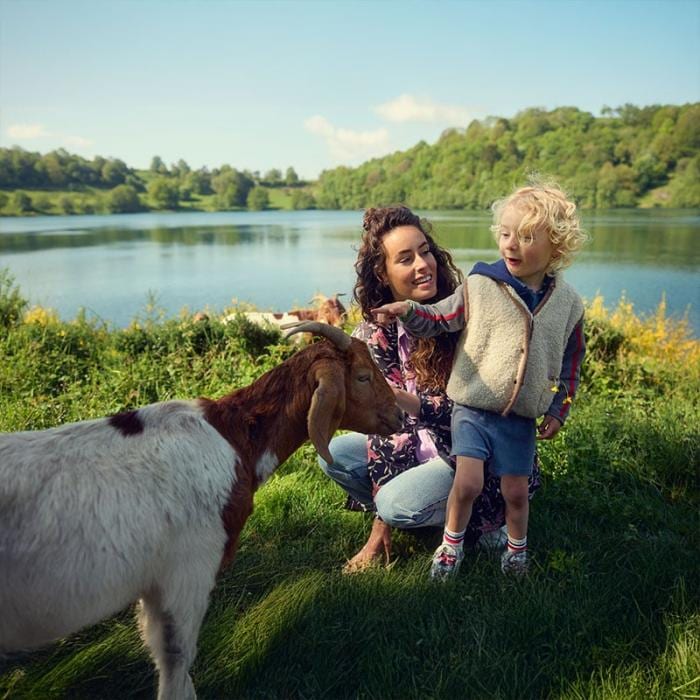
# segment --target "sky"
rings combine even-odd
[[[434,144],[445,128],[465,128],[472,120],[492,116],[511,117],[530,107],[574,106],[598,116],[604,106],[674,104],[700,101],[700,0],[490,0],[350,0],[197,0],[0,0],[0,145],[44,153],[60,147],[90,159],[96,155],[123,159],[131,167],[146,168],[156,154],[169,164],[184,158],[191,168],[229,166],[263,173],[293,167],[303,179],[316,179],[322,170],[364,161],[413,146],[421,140]]]

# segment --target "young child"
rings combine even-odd
[[[532,469],[536,438],[552,439],[564,422],[579,381],[580,367],[584,353],[583,304],[577,293],[563,280],[559,271],[568,266],[586,239],[573,204],[558,186],[537,183],[517,189],[509,196],[493,204],[495,234],[501,259],[494,264],[478,263],[452,295],[432,305],[423,305],[411,300],[389,303],[372,310],[376,317],[399,318],[410,333],[421,337],[462,330],[447,389],[448,396],[454,400],[452,420],[452,452],[456,457],[455,479],[448,498],[443,542],[432,557],[431,577],[443,581],[455,575],[462,561],[464,533],[475,500],[483,488],[484,461],[499,479],[506,506],[507,545],[500,561],[504,573],[525,574],[528,569],[527,534],[529,512],[528,477]],[[544,416],[538,427],[535,419]]]

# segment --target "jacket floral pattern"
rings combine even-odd
[[[374,493],[383,485],[399,474],[418,465],[419,430],[426,429],[431,437],[440,456],[454,468],[455,460],[450,456],[451,442],[451,422],[452,402],[443,391],[417,391],[420,402],[420,412],[417,418],[406,414],[402,430],[387,437],[368,435],[368,468]],[[407,381],[412,373],[411,368],[404,365],[399,354],[398,325],[394,323],[384,327],[371,322],[363,321],[355,328],[353,335],[365,342],[376,363],[390,385],[407,391]],[[500,490],[500,479],[490,474],[485,466],[484,490],[475,502],[465,539],[473,542],[483,533],[500,527],[505,521],[505,506]],[[540,485],[539,465],[536,454],[532,474],[529,480],[530,498]],[[374,510],[349,497],[346,506],[352,510]],[[409,335],[409,350],[414,341]]]

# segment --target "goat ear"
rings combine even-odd
[[[340,368],[327,365],[323,365],[314,372],[314,378],[316,382],[316,388],[312,397],[311,403],[307,418],[307,425],[309,438],[320,456],[329,464],[334,463],[328,448],[329,443],[345,412],[345,403],[346,403],[344,374]]]

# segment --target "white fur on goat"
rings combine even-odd
[[[251,512],[255,488],[309,436],[328,460],[327,442],[338,427],[387,434],[399,428],[401,418],[392,393],[362,343],[324,324],[303,324],[300,328],[347,339],[344,350],[325,342],[309,346],[250,385],[219,400],[173,401],[156,404],[108,418],[81,422],[47,430],[0,435],[0,653],[35,648],[112,615],[140,598],[141,631],[159,670],[159,698],[193,698],[194,690],[188,672],[196,652],[196,641],[218,570],[233,558],[242,526]]]

